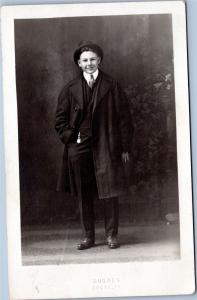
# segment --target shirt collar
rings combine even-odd
[[[89,74],[85,72],[83,72],[83,75],[86,81],[89,82],[90,80],[90,76],[93,75],[95,81],[97,79],[99,72],[98,68],[93,74]]]

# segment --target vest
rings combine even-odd
[[[100,76],[102,75],[99,74],[95,83],[92,89],[89,87],[84,77],[82,80],[83,102],[83,116],[79,126],[79,130],[80,135],[78,139],[78,142],[76,141],[69,146],[69,152],[72,157],[91,151],[91,147],[93,140],[91,126],[92,118],[92,114],[95,98],[94,99],[94,94],[98,86],[101,77]]]

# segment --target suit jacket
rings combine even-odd
[[[92,116],[92,135],[96,138],[92,148],[94,160],[95,173],[99,198],[106,198],[119,196],[126,191],[126,182],[124,174],[124,170],[121,156],[123,152],[130,152],[133,132],[132,122],[127,99],[123,91],[118,82],[108,75],[101,71],[101,76],[100,83],[94,100],[94,104]],[[70,173],[68,169],[68,162],[67,147],[70,141],[76,140],[78,133],[78,126],[83,115],[83,108],[82,73],[77,78],[71,81],[64,87],[59,96],[57,106],[55,127],[59,137],[65,146],[62,165],[58,181],[57,190],[74,191],[71,186]]]

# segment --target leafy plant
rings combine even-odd
[[[147,76],[142,82],[132,84],[125,88],[125,92],[129,100],[134,127],[133,150],[132,148],[133,158],[132,185],[134,193],[136,197],[136,201],[152,203],[162,201],[161,196],[164,188],[168,181],[168,175],[170,172],[177,176],[176,137],[175,113],[174,92],[174,86],[173,75],[170,73],[158,73],[151,76]]]

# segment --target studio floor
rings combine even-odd
[[[102,223],[96,223],[96,241],[95,246],[89,249],[81,251],[77,250],[76,246],[80,239],[81,235],[81,230],[78,225],[75,224],[42,226],[42,227],[35,226],[27,227],[22,230],[22,245],[23,265],[54,265],[74,263],[91,263],[114,262],[145,261],[153,261],[172,260],[179,259],[180,255],[179,224],[168,224],[164,222],[157,222],[150,224],[132,224],[126,223],[120,224],[119,231],[119,236],[120,248],[111,250],[107,247]]]

